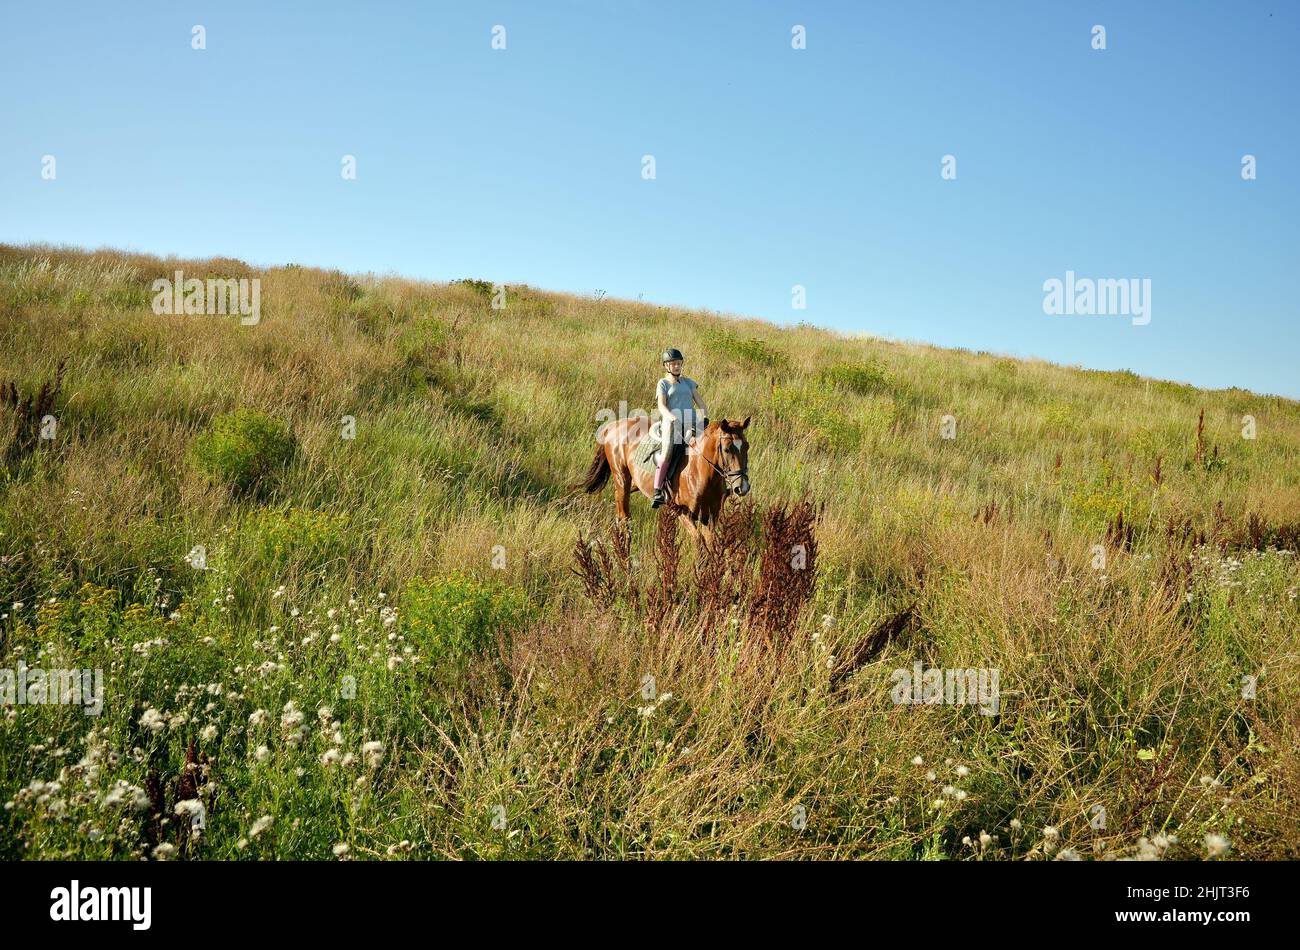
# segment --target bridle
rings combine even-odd
[[[747,468],[742,467],[734,471],[726,471],[701,452],[700,457],[717,473],[723,477],[725,490],[730,494],[735,493],[736,490],[732,483],[733,478],[743,481],[747,476]],[[720,458],[722,451],[721,442],[719,438],[716,446],[716,450]]]

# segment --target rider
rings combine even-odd
[[[665,484],[669,468],[677,446],[691,443],[697,431],[702,432],[708,425],[708,410],[695,381],[681,375],[684,358],[680,350],[668,347],[660,356],[666,373],[657,383],[656,403],[660,424],[661,444],[654,484],[655,490],[651,508],[659,508],[667,498]],[[695,413],[696,404],[701,412]]]

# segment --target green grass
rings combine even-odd
[[[1121,372],[1098,372],[510,286],[496,311],[490,280],[434,284],[292,267],[259,270],[236,260],[178,261],[99,251],[0,246],[0,382],[14,382],[19,397],[0,408],[0,668],[102,670],[103,712],[93,717],[70,705],[10,705],[0,719],[0,858],[499,858],[716,857],[1046,859],[1060,855],[1206,857],[1206,835],[1228,837],[1234,858],[1300,856],[1299,602],[1300,403],[1238,390],[1205,391]],[[639,496],[626,562],[611,541],[612,497],[569,493],[590,460],[599,411],[650,407],[664,346],[680,346],[717,419],[747,417],[755,511],[737,528],[754,550],[731,555],[721,576],[682,540],[665,539]],[[764,627],[755,592],[782,571],[784,540],[767,510],[808,497],[816,503],[815,580],[793,621]],[[180,268],[188,275],[260,277],[263,320],[152,314],[150,282]],[[1000,715],[949,705],[894,705],[890,674],[919,660],[927,667],[998,669]],[[55,439],[39,439],[24,401],[57,377]],[[574,551],[581,536],[607,584],[593,601]],[[872,631],[911,608],[901,633],[869,649]],[[204,804],[199,834],[175,806],[193,798]],[[666,545],[676,544],[677,578],[663,594]],[[940,437],[946,415],[956,418],[956,439]]]

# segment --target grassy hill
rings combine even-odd
[[[0,246],[0,668],[101,669],[102,714],[67,705],[10,705],[0,720],[0,857],[404,858],[509,857],[1110,858],[1114,857],[1300,857],[1300,603],[1300,403],[1077,369],[509,286],[498,310],[490,283],[432,284],[291,267],[257,270],[237,260],[175,261],[129,254]],[[611,530],[612,498],[570,492],[591,459],[599,412],[650,406],[660,348],[680,346],[716,417],[752,417],[749,503],[729,506],[725,552],[705,560],[637,495],[631,549]],[[151,282],[180,268],[189,277],[259,277],[262,320],[153,314]],[[895,672],[923,667],[998,672],[999,714],[968,705],[895,703]],[[785,555],[797,543],[808,556],[796,570]]]

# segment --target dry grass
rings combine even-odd
[[[1144,835],[1170,856],[1203,857],[1205,834],[1226,834],[1237,857],[1296,857],[1300,810],[1297,544],[1300,539],[1300,404],[1237,390],[1208,392],[1122,373],[1103,373],[512,287],[502,311],[479,286],[64,249],[0,246],[0,604],[0,664],[103,666],[109,680],[101,719],[58,707],[15,707],[0,724],[0,854],[131,858],[174,840],[187,857],[330,857],[337,842],[353,857],[973,857],[1134,856]],[[751,416],[753,504],[728,504],[717,558],[698,558],[672,520],[636,500],[632,536],[611,532],[611,497],[574,497],[601,409],[647,407],[664,344],[682,347],[717,416]],[[297,442],[297,457],[263,497],[246,498],[196,469],[190,447],[218,415],[248,406],[286,423]],[[174,272],[260,278],[263,322],[153,315],[149,285]],[[894,704],[890,674],[920,661],[928,668],[998,670],[1000,715],[967,706]],[[165,824],[190,760],[211,770],[210,824],[196,840]],[[448,626],[412,624],[412,580],[452,577]],[[479,604],[527,603],[493,621],[493,647],[452,668],[425,659],[476,641]],[[119,779],[158,799],[140,815],[115,813],[103,803]],[[182,560],[195,544],[205,544],[214,569],[197,573]],[[306,713],[306,734],[278,724],[287,701]],[[35,439],[32,424],[47,413],[59,420],[56,440]],[[140,725],[147,708],[172,717],[157,734]],[[382,762],[370,767],[360,748],[381,741]],[[958,437],[940,438],[940,418],[952,414]],[[342,416],[356,419],[356,439],[340,439]],[[284,511],[281,535],[258,517]],[[274,830],[249,838],[263,814]]]

